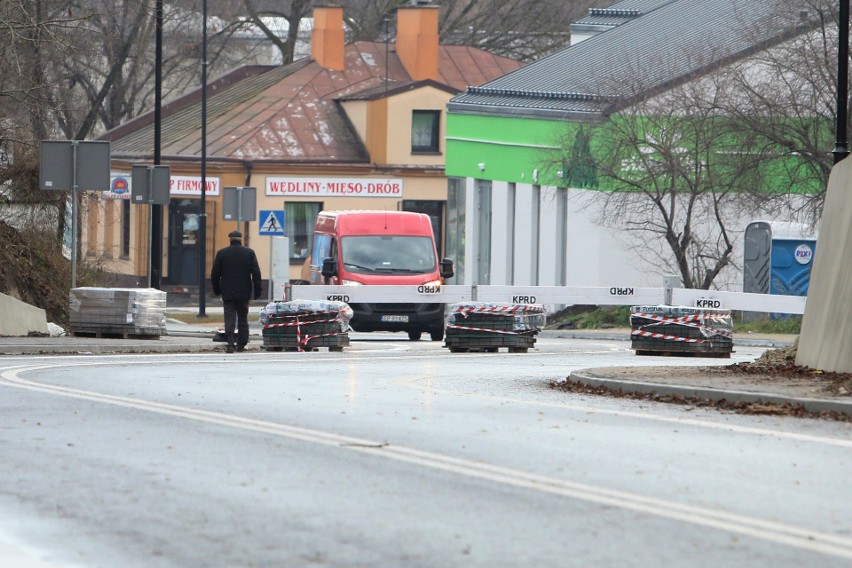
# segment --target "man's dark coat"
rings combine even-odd
[[[259,298],[262,291],[261,274],[255,252],[250,248],[237,244],[233,244],[218,251],[215,257],[211,272],[211,278],[213,290],[216,296],[221,295],[223,301],[247,301],[252,299],[252,292],[255,299]]]

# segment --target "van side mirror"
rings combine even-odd
[[[321,273],[324,278],[330,278],[337,275],[337,265],[335,259],[330,257],[328,257],[323,259]]]
[[[440,276],[445,279],[450,278],[454,276],[454,264],[452,260],[445,257],[441,262],[440,272]]]

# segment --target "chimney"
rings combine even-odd
[[[316,6],[313,11],[313,27],[311,37],[311,58],[324,68],[335,70],[344,70],[344,45],[343,8],[339,6]]]
[[[398,8],[397,16],[398,18],[396,44],[397,53],[410,76],[416,81],[428,79],[440,80],[438,65],[439,53],[439,37],[438,33],[439,13],[439,6],[427,5],[416,5]]]

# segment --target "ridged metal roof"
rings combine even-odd
[[[469,88],[467,92],[451,99],[450,110],[460,112],[523,114],[523,108],[531,115],[561,116],[575,112],[601,114],[613,101],[643,93],[651,93],[665,85],[673,84],[700,73],[714,64],[744,56],[758,47],[768,45],[787,37],[806,22],[797,8],[790,18],[782,6],[790,4],[784,0],[674,0],[630,21],[481,86]],[[636,0],[619,4],[624,9],[641,9],[640,5],[650,6],[654,2]]]
[[[673,2],[675,0],[625,0],[606,8],[591,8],[587,16],[579,20],[573,25],[582,26],[616,26],[646,14],[658,8],[663,5]]]

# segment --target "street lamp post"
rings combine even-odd
[[[155,15],[155,91],[154,120],[154,165],[161,165],[161,134],[162,112],[162,51],[163,29],[163,0],[157,0]],[[161,289],[162,259],[163,255],[162,246],[162,229],[163,207],[158,204],[150,204],[149,209],[149,251],[148,285],[157,289]]]
[[[206,255],[207,233],[206,196],[206,159],[207,155],[206,134],[207,95],[206,91],[207,83],[207,0],[203,0],[202,60],[201,73],[201,171],[201,210],[199,222],[199,240],[200,244],[199,251],[199,307],[198,318],[206,318]]]
[[[849,34],[849,0],[839,0],[839,36],[838,59],[837,98],[836,145],[833,151],[835,165],[849,154],[847,135],[848,82]]]

